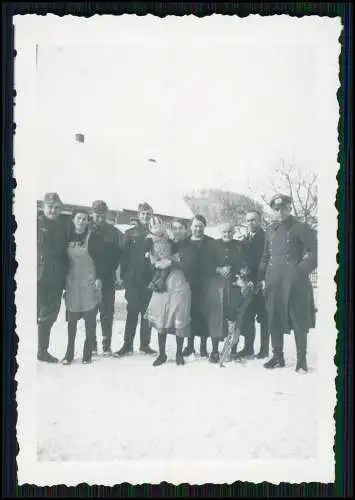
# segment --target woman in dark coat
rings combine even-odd
[[[236,284],[237,276],[240,272],[242,261],[242,243],[233,239],[234,233],[234,227],[230,224],[226,223],[221,226],[221,238],[215,242],[215,253],[216,263],[215,274],[208,288],[205,305],[207,321],[210,336],[212,340],[213,349],[210,358],[211,363],[219,363],[219,342],[225,338],[231,330],[236,321],[238,312],[242,302],[242,296],[240,287]]]
[[[103,262],[99,242],[89,228],[89,213],[83,210],[73,212],[73,222],[69,236],[67,249],[69,261],[69,270],[66,278],[65,295],[65,300],[67,312],[68,332],[68,341],[67,350],[62,363],[68,365],[73,361],[74,356],[75,340],[77,329],[77,323],[82,317],[85,322],[86,336],[82,360],[84,364],[90,363],[95,340],[96,322],[96,317],[102,294],[102,276]]]
[[[191,335],[188,340],[188,343],[183,352],[183,356],[187,357],[195,352],[194,341],[195,336],[200,336],[200,353],[201,357],[208,357],[207,346],[207,339],[209,335],[205,305],[208,288],[215,274],[216,264],[214,245],[215,240],[204,234],[207,223],[205,218],[201,215],[197,215],[192,219],[191,230],[192,234],[188,241],[187,247],[191,255],[192,266],[189,279],[191,288]]]

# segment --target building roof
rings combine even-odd
[[[92,206],[79,205],[73,204],[63,203],[62,212],[65,215],[72,215],[73,211],[81,208],[86,211],[90,211]],[[110,209],[109,212],[112,215],[117,217],[121,214],[125,214],[133,216],[137,215],[137,209],[129,209],[123,208],[118,210],[114,209]],[[176,217],[182,219],[189,220],[189,217],[182,217],[176,214],[171,214],[157,213],[155,214],[165,219],[172,219]],[[43,201],[37,200],[37,209],[41,210],[43,205]]]

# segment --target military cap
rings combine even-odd
[[[108,211],[108,207],[106,203],[104,201],[100,200],[97,200],[92,203],[92,210],[94,213],[101,214],[105,213]]]
[[[270,201],[269,206],[274,209],[276,207],[284,206],[290,204],[291,204],[292,200],[290,196],[278,193],[279,194],[274,195]]]
[[[149,211],[153,212],[153,210],[151,206],[146,202],[145,202],[138,204],[138,212]]]
[[[53,204],[55,203],[63,205],[62,204],[62,202],[58,194],[56,193],[50,192],[52,193],[46,193],[44,197],[44,203],[47,204]]]

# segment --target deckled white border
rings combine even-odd
[[[17,359],[19,367],[16,377],[18,384],[17,396],[18,412],[17,437],[20,449],[17,461],[19,484],[29,483],[40,486],[61,484],[74,485],[81,483],[111,485],[127,482],[134,484],[167,482],[200,484],[208,482],[219,483],[230,483],[237,480],[256,482],[268,481],[277,484],[281,482],[334,482],[334,466],[333,447],[335,427],[333,416],[336,399],[334,380],[336,369],[333,362],[336,338],[334,315],[336,311],[335,292],[336,254],[338,247],[336,234],[337,216],[335,207],[338,142],[337,138],[338,106],[336,92],[339,82],[335,82],[334,95],[330,96],[325,119],[334,120],[334,129],[329,137],[324,137],[324,143],[330,152],[327,163],[319,174],[319,247],[318,330],[323,336],[319,344],[319,366],[317,376],[319,380],[318,405],[323,418],[319,423],[319,460],[289,460],[217,461],[142,462],[52,463],[37,462],[36,447],[36,339],[33,335],[36,318],[36,258],[35,235],[36,207],[35,184],[38,173],[35,151],[35,44],[116,44],[123,40],[136,40],[142,32],[157,40],[168,29],[173,35],[176,24],[183,23],[187,38],[196,36],[196,29],[218,38],[224,36],[225,23],[235,23],[236,32],[242,32],[252,40],[256,32],[282,40],[283,34],[290,41],[301,43],[321,43],[328,37],[339,57],[341,47],[337,43],[341,30],[340,18],[331,19],[312,16],[299,19],[283,15],[264,18],[257,15],[242,19],[216,15],[201,19],[191,16],[180,18],[172,16],[163,20],[152,16],[97,16],[87,19],[68,16],[61,18],[52,15],[42,16],[15,16],[15,46],[18,54],[15,63],[15,85],[17,92],[15,115],[17,126],[15,141],[15,174],[17,185],[14,210],[18,226],[16,237],[18,269],[16,276],[17,334],[20,338]],[[288,29],[295,24],[299,25],[297,32]],[[330,66],[330,79],[334,69]]]

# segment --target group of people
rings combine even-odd
[[[59,361],[48,352],[52,326],[57,319],[64,294],[68,332],[67,349],[62,364],[73,362],[77,322],[84,319],[86,334],[82,359],[83,363],[90,363],[97,350],[96,319],[99,310],[102,333],[103,355],[121,358],[133,353],[133,343],[139,321],[140,325],[140,351],[155,357],[153,365],[158,367],[167,361],[166,348],[167,335],[176,335],[176,364],[185,365],[185,358],[196,352],[195,337],[200,337],[199,354],[214,363],[219,363],[221,342],[229,335],[234,339],[230,358],[237,361],[254,356],[256,321],[260,323],[260,350],[256,357],[260,359],[269,357],[270,335],[273,354],[263,366],[270,369],[285,366],[283,350],[283,335],[294,331],[297,356],[296,372],[307,372],[307,336],[309,329],[315,326],[315,308],[309,274],[317,267],[317,239],[315,231],[292,215],[291,198],[281,194],[273,197],[270,203],[275,215],[275,221],[266,232],[262,227],[262,215],[254,209],[245,215],[249,234],[242,240],[235,240],[233,224],[222,224],[220,239],[216,240],[205,234],[206,220],[201,214],[194,216],[189,227],[185,222],[177,219],[172,222],[172,234],[168,236],[162,220],[154,214],[148,203],[141,203],[138,208],[138,223],[123,234],[113,225],[107,222],[108,208],[104,201],[95,201],[90,212],[84,209],[75,210],[68,225],[60,216],[62,203],[57,193],[47,193],[44,198],[43,211],[37,221],[37,286],[38,360],[51,363]],[[118,267],[125,291],[127,310],[123,345],[118,352],[111,352],[112,329],[114,316],[116,273]],[[158,332],[159,353],[151,348],[151,332],[153,326]],[[243,350],[237,351],[239,334],[245,337]],[[207,338],[211,338],[212,352],[208,353]]]

